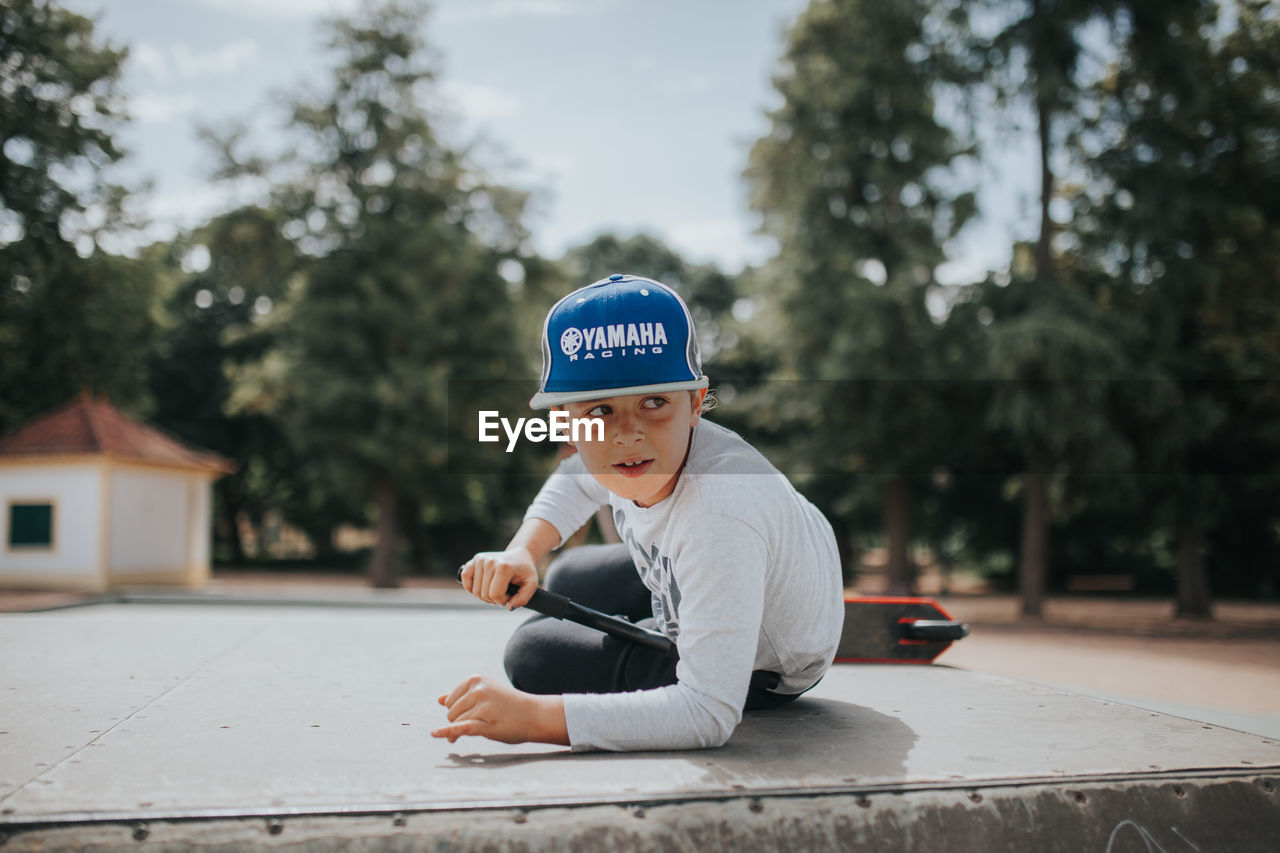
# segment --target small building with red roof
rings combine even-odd
[[[83,394],[65,405],[37,418],[0,441],[0,587],[101,592],[125,584],[159,584],[202,585],[209,577],[213,482],[236,468],[229,459],[190,446],[163,432],[124,415],[107,400]]]

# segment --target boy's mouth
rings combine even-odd
[[[612,467],[624,476],[631,477],[637,477],[645,473],[654,460],[652,459],[644,459],[630,462],[616,463]]]

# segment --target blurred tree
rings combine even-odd
[[[1050,509],[1048,491],[1049,469],[1060,460],[1048,454],[1066,449],[1065,431],[1060,408],[1036,418],[1036,408],[1049,401],[1039,394],[1019,399],[1019,392],[1047,389],[1047,384],[1070,382],[1070,373],[1045,374],[1044,367],[1059,369],[1070,352],[1100,353],[1107,346],[1088,323],[1076,323],[1061,336],[1050,307],[1054,299],[1044,298],[1042,306],[1000,332],[989,364],[998,365],[1006,380],[1024,379],[1004,385],[991,414],[994,424],[1011,429],[1025,452],[1023,483],[1023,517],[1017,574],[1023,615],[1040,617],[1048,573]],[[1049,291],[1058,287],[1052,248],[1054,224],[1051,212],[1055,194],[1054,155],[1060,137],[1054,121],[1072,113],[1078,87],[1076,73],[1081,54],[1080,33],[1083,25],[1097,16],[1097,4],[1091,0],[1024,0],[1015,4],[999,3],[992,10],[1004,24],[985,45],[987,72],[1002,99],[1019,104],[1029,100],[1035,123],[1039,157],[1039,227],[1033,253],[1033,277],[1042,290],[1032,297],[1050,297]],[[999,363],[999,358],[1026,358],[1026,364]],[[1059,338],[1053,343],[1039,340],[1037,332]]]
[[[174,290],[167,304],[167,322],[152,358],[149,373],[156,406],[151,418],[158,424],[191,441],[237,460],[238,471],[215,482],[216,536],[224,541],[233,563],[246,559],[236,519],[243,513],[259,522],[267,509],[279,508],[287,520],[307,531],[321,556],[330,549],[330,529],[337,520],[360,518],[359,508],[335,514],[332,500],[322,500],[318,508],[304,466],[269,412],[247,407],[232,409],[233,382],[241,365],[257,361],[276,344],[274,333],[257,323],[287,295],[291,281],[301,273],[303,261],[292,244],[279,233],[277,212],[250,206],[218,216],[182,240],[166,246],[168,265],[176,268],[180,259],[199,257],[201,269],[186,276]]]
[[[770,113],[771,132],[753,145],[746,174],[754,208],[763,214],[763,228],[781,244],[774,275],[784,286],[780,304],[786,315],[783,375],[821,381],[788,385],[793,400],[775,390],[773,399],[796,415],[790,427],[792,450],[801,457],[819,461],[825,472],[864,475],[856,480],[823,478],[829,488],[819,499],[842,540],[848,540],[857,511],[859,485],[878,478],[882,491],[891,589],[902,593],[914,585],[908,549],[911,537],[911,472],[929,469],[948,440],[949,425],[938,388],[955,366],[938,359],[934,342],[941,318],[930,314],[930,297],[941,297],[934,270],[945,260],[943,244],[961,228],[973,211],[973,194],[958,191],[948,169],[967,148],[938,117],[938,98],[964,75],[949,51],[951,4],[914,1],[887,4],[858,0],[813,3],[794,24],[775,84],[784,104]]]
[[[1017,574],[1023,616],[1041,617],[1049,576],[1049,532],[1055,513],[1051,496],[1051,482],[1064,477],[1133,470],[1134,456],[1119,418],[1119,398],[1131,370],[1124,330],[1114,318],[1102,314],[1090,301],[1055,281],[1036,278],[1016,278],[1004,288],[984,286],[982,301],[990,313],[985,344],[987,374],[993,382],[985,420],[994,440],[1015,448],[1025,468],[1018,485],[1024,503]]]
[[[460,153],[442,143],[423,104],[434,80],[424,43],[425,5],[417,3],[366,4],[356,16],[330,22],[331,46],[338,56],[331,89],[322,95],[298,98],[292,110],[292,127],[299,136],[294,178],[281,186],[277,201],[286,218],[281,232],[313,259],[303,283],[274,317],[280,345],[263,364],[267,394],[290,439],[309,466],[323,472],[334,489],[355,499],[372,495],[378,535],[369,571],[375,586],[396,586],[402,521],[407,516],[426,517],[439,524],[483,508],[492,514],[504,505],[502,492],[478,480],[449,476],[451,445],[446,415],[451,382],[531,375],[526,347],[513,347],[515,289],[526,279],[527,234],[520,222],[525,196],[485,182]]]
[[[122,407],[136,409],[145,402],[145,358],[154,333],[157,278],[148,266],[105,253],[101,247],[125,225],[120,210],[126,192],[109,181],[109,168],[123,156],[114,138],[125,119],[116,85],[126,53],[97,41],[91,20],[38,0],[12,0],[0,6],[0,194],[0,433],[87,388],[110,395]]]
[[[1035,376],[1049,365],[1067,366],[1060,358],[1070,352],[1090,359],[1055,377],[1041,376],[1040,382],[1067,382],[1100,370],[1115,382],[1121,353],[1096,312],[1072,310],[1059,319],[1055,312],[1073,301],[1062,289],[1074,286],[1057,262],[1062,253],[1074,248],[1072,241],[1056,241],[1055,203],[1064,199],[1059,174],[1076,169],[1067,141],[1076,137],[1083,123],[1089,76],[1110,47],[1107,35],[1119,20],[1141,18],[1155,8],[1144,0],[1023,0],[988,4],[984,15],[997,22],[992,37],[973,39],[973,47],[985,57],[986,76],[1004,102],[1033,114],[1039,159],[1039,227],[1031,258],[1030,276],[1035,281],[1034,308],[993,339],[1001,343],[993,358],[1008,374]],[[992,415],[996,422],[1016,430],[1027,457],[1023,481],[1024,513],[1019,574],[1023,614],[1038,617],[1048,574],[1049,505],[1047,471],[1057,464],[1077,469],[1085,460],[1068,452],[1068,424],[1051,415],[1040,419],[1023,417],[1041,405],[1055,405],[1053,400],[1033,394],[1019,401],[1017,395],[1041,386],[1022,382],[1003,386]],[[1095,391],[1080,397],[1087,385],[1080,384],[1055,396],[1057,404],[1095,406],[1091,412],[1077,412],[1081,435],[1094,434],[1105,425],[1116,427],[1114,413],[1102,410],[1114,392]],[[1122,455],[1123,438],[1110,428],[1104,441],[1085,445],[1113,461]],[[1174,0],[1161,5],[1174,15],[1200,0]],[[1026,358],[1021,367],[1002,359]],[[1067,453],[1062,459],[1049,459],[1050,452]]]
[[[996,0],[987,4],[987,14],[997,21],[994,36],[974,39],[975,48],[985,55],[985,71],[1001,100],[1018,108],[1028,106],[1034,118],[1039,160],[1039,227],[1034,249],[1035,276],[1043,281],[1053,277],[1052,240],[1055,226],[1051,211],[1057,183],[1054,171],[1065,127],[1073,119],[1079,91],[1078,68],[1083,54],[1082,33],[1084,26],[1111,12],[1117,3],[1112,0]]]
[[[1220,4],[1132,3],[1133,14],[1121,30],[1121,52],[1112,72],[1094,88],[1096,117],[1078,140],[1090,163],[1093,182],[1076,200],[1076,230],[1093,269],[1092,289],[1098,302],[1140,319],[1150,342],[1145,357],[1162,379],[1144,391],[1148,404],[1132,428],[1142,434],[1142,463],[1157,537],[1171,531],[1179,616],[1211,616],[1210,582],[1204,554],[1215,529],[1221,546],[1247,541],[1255,547],[1221,554],[1216,575],[1226,575],[1232,562],[1261,581],[1280,554],[1276,537],[1280,474],[1273,460],[1280,457],[1280,297],[1280,80],[1280,18],[1273,3],[1241,0],[1227,19]]]

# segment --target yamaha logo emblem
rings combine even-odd
[[[579,350],[583,342],[583,337],[581,332],[576,328],[570,327],[564,331],[560,339],[560,348],[565,355],[571,356]]]

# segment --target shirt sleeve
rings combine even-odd
[[[679,622],[677,684],[651,690],[616,694],[571,694],[564,696],[566,723],[573,751],[707,748],[723,745],[740,722],[761,629],[766,552],[764,540],[750,525],[738,519],[714,514],[702,518],[674,558],[672,575],[677,586]]]
[[[600,507],[608,503],[608,491],[588,473],[580,457],[576,453],[561,462],[545,483],[525,513],[524,519],[539,518],[553,525],[560,535],[560,545],[587,522]]]

